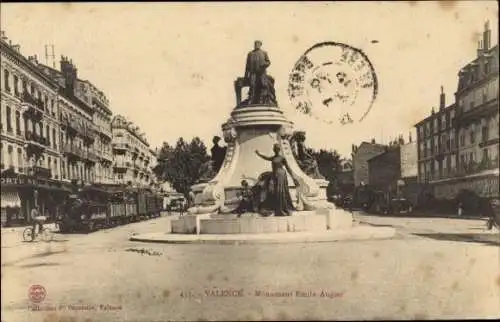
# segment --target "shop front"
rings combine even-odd
[[[60,212],[66,197],[71,191],[64,183],[46,178],[39,178],[35,176],[30,176],[9,171],[1,174],[2,225],[8,226],[19,225],[23,225],[31,223],[30,212],[34,207],[38,207],[41,215],[46,216],[48,221],[54,221]]]

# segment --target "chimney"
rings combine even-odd
[[[441,86],[440,103],[440,110],[441,110],[445,108],[445,95],[443,86]]]
[[[483,51],[482,46],[483,48],[483,41],[481,40],[479,40],[478,43],[477,56],[480,56],[481,55]]]
[[[374,138],[371,139],[371,144],[375,144],[376,142]]]
[[[410,131],[409,134],[409,143],[412,143],[412,136]]]
[[[491,41],[491,31],[489,27],[489,21],[486,21],[485,26],[484,24],[483,41],[483,50],[486,51],[490,49]]]
[[[20,53],[20,45],[18,44],[14,44],[16,45],[12,45],[12,47],[16,52]]]
[[[435,110],[433,106],[431,110],[431,115],[434,115],[435,114]]]

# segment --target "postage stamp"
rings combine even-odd
[[[361,122],[368,114],[378,94],[378,81],[373,65],[363,51],[346,44],[334,42],[324,42],[316,44],[307,50],[296,63],[289,77],[288,92],[290,100],[294,108],[302,113],[330,124],[338,124],[342,125]]]

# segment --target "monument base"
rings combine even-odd
[[[171,228],[171,233],[178,234],[251,234],[274,233],[301,232],[308,232],[332,230],[343,230],[352,228],[353,224],[352,214],[341,209],[320,209],[313,211],[299,211],[295,212],[290,216],[277,217],[273,216],[267,217],[256,214],[250,213],[243,214],[239,217],[235,215],[201,214],[189,214],[172,221]]]

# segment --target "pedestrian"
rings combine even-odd
[[[459,202],[458,205],[458,217],[461,217],[463,214],[463,206],[462,202]]]
[[[483,216],[487,217],[487,223],[486,221],[487,230],[491,230],[495,224],[495,213],[490,201],[491,200],[485,200],[483,204],[482,210]]]
[[[37,225],[39,229],[38,231],[41,232],[43,228],[43,222],[45,221],[45,217],[41,216],[37,206],[36,206],[32,209],[31,214],[31,218],[33,223],[32,230],[32,241],[34,241],[36,234],[37,229],[36,231]]]

